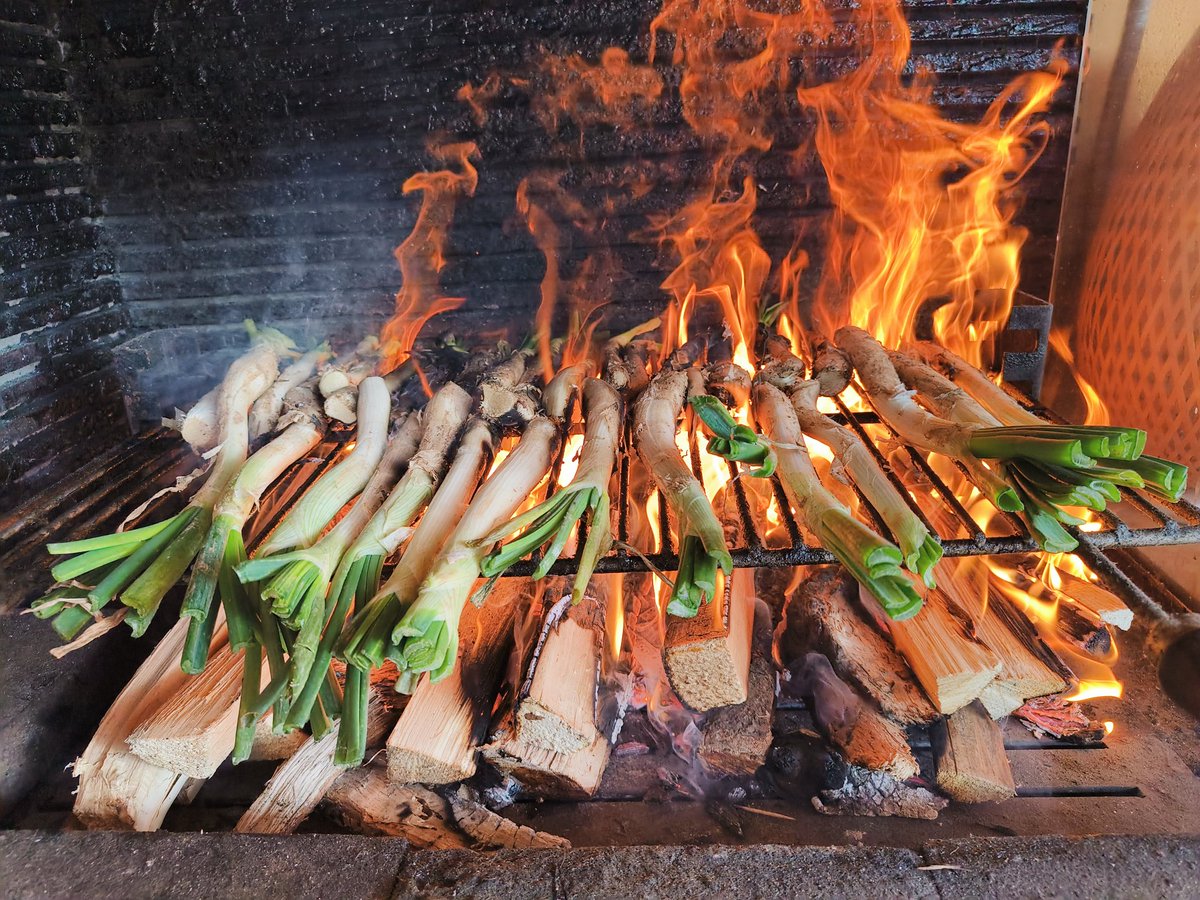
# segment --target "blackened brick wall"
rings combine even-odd
[[[58,41],[57,18],[44,2],[0,1],[0,330],[0,496],[15,502],[33,488],[51,482],[84,460],[113,445],[127,431],[121,386],[113,365],[113,347],[124,337],[126,325],[111,254],[103,245],[88,163],[88,149],[63,45]]]

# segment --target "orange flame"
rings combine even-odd
[[[1012,189],[1043,150],[1050,133],[1042,115],[1061,83],[1066,64],[1059,60],[1047,71],[1019,77],[995,100],[977,125],[947,121],[930,102],[932,81],[920,72],[909,87],[901,79],[910,53],[910,34],[899,0],[865,0],[852,11],[851,24],[866,54],[858,67],[840,80],[798,90],[800,102],[817,114],[816,144],[835,205],[814,313],[828,330],[850,321],[892,347],[911,337],[920,306],[930,297],[949,300],[934,316],[935,336],[947,346],[978,365],[982,351],[1006,321],[1018,280],[1018,256],[1026,233],[1011,223],[1018,205]]]
[[[1107,406],[1094,388],[1080,373],[1076,365],[1068,334],[1064,329],[1057,328],[1051,331],[1050,342],[1070,370],[1086,404],[1085,425],[1108,425],[1111,421]]]
[[[381,333],[381,372],[390,371],[408,356],[419,332],[432,317],[460,306],[464,299],[441,296],[438,276],[444,266],[448,232],[459,198],[474,195],[479,176],[470,159],[478,157],[476,144],[469,142],[430,146],[430,154],[439,161],[456,163],[460,171],[449,169],[415,174],[405,181],[401,189],[405,195],[419,191],[423,194],[421,206],[410,234],[394,251],[402,276],[402,286],[396,296],[393,316],[384,326]]]

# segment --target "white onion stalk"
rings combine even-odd
[[[678,422],[688,390],[689,376],[684,372],[667,369],[657,373],[635,403],[634,440],[640,456],[675,516],[679,529],[680,566],[667,610],[671,614],[682,617],[695,617],[701,603],[710,600],[717,588],[716,570],[719,566],[727,576],[732,572],[732,560],[726,543],[722,526],[715,514],[702,486],[682,459],[675,441]]]
[[[558,443],[558,428],[551,419],[538,415],[526,425],[518,445],[478,490],[467,511],[419,589],[416,600],[402,618],[393,635],[410,682],[420,673],[428,672],[431,681],[437,682],[449,675],[456,663],[458,647],[458,626],[462,610],[480,573],[480,565],[488,550],[480,541],[510,518],[537,486],[549,469]]]
[[[177,409],[175,417],[170,419],[163,419],[163,425],[177,430],[195,453],[202,454],[216,446],[219,440],[218,407],[221,386],[220,382],[204,395],[185,413]]]
[[[282,371],[275,381],[254,403],[249,414],[249,425],[250,439],[254,441],[276,429],[279,418],[284,409],[284,399],[289,391],[306,381],[312,376],[318,365],[330,357],[328,343],[323,343],[301,356]]]
[[[588,515],[588,533],[572,588],[572,603],[580,602],[599,558],[608,550],[612,543],[609,490],[617,455],[621,423],[621,400],[616,391],[604,381],[589,379],[584,388],[585,430],[578,468],[571,483],[531,510],[505,523],[479,542],[489,546],[519,531],[520,535],[493,550],[483,561],[480,572],[487,577],[499,576],[519,559],[546,545],[532,576],[536,580],[544,577],[559,557],[579,522]]]
[[[301,727],[306,721],[331,658],[334,645],[353,600],[374,594],[384,561],[398,541],[397,536],[407,529],[429,502],[444,470],[446,458],[470,408],[470,396],[455,384],[449,384],[438,390],[421,416],[409,417],[415,427],[407,427],[393,440],[373,478],[348,514],[311,548],[296,555],[321,571],[315,588],[324,602],[304,617],[292,649],[289,689],[294,699],[285,726]],[[407,464],[407,470],[397,484],[400,469]]]
[[[823,389],[818,379],[801,382],[788,392],[800,429],[828,445],[870,504],[877,510],[901,549],[907,568],[922,578],[928,587],[935,587],[933,568],[942,555],[941,545],[884,474],[867,448],[853,431],[836,423],[818,410],[817,401]],[[780,388],[772,379],[772,366],[764,366],[761,375],[762,379]]]
[[[324,425],[315,394],[315,382],[293,387],[285,398],[283,415],[280,420],[284,430],[250,457],[215,506],[212,525],[193,566],[183,607],[193,612],[192,620],[181,663],[184,671],[192,675],[202,671],[206,663],[211,639],[206,627],[215,595],[219,592],[233,650],[245,649],[249,655],[269,638],[263,638],[256,611],[234,574],[234,568],[245,559],[242,531],[266,489],[290,466],[310,452],[324,434]]]
[[[822,545],[837,557],[858,581],[877,598],[889,616],[897,620],[911,617],[921,609],[922,600],[900,568],[903,558],[901,551],[865,526],[822,485],[805,448],[803,436],[795,411],[782,392],[768,383],[761,381],[755,385],[753,396],[755,416],[771,442],[776,456],[778,473],[793,505],[803,517],[808,528]]]
[[[272,573],[277,566],[252,564],[276,555],[311,546],[341,509],[363,489],[382,457],[386,446],[390,408],[390,397],[382,379],[371,377],[361,383],[363,413],[356,432],[356,444],[351,452],[318,480],[287,513],[278,526],[256,550],[254,559],[239,569],[239,576],[245,581],[257,581]]]
[[[55,554],[82,554],[68,562],[77,577],[113,563],[117,547],[124,555],[88,593],[91,612],[97,613],[117,595],[130,610],[126,618],[136,636],[143,634],[168,590],[180,579],[202,544],[212,519],[212,508],[248,457],[248,408],[278,375],[279,355],[291,342],[279,332],[267,328],[255,335],[253,349],[232,363],[222,383],[219,407],[220,449],[205,482],[183,510],[166,521],[125,532],[73,542],[50,544],[48,550]],[[51,570],[59,579],[60,565]]]

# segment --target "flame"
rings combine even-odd
[[[577,54],[562,57],[551,55],[544,57],[539,64],[539,78],[533,98],[532,109],[548,133],[556,133],[566,119],[575,122],[581,131],[599,124],[631,127],[647,112],[662,93],[662,79],[654,67],[634,64],[625,49],[610,47],[602,52],[598,65],[590,64]]]
[[[560,487],[566,487],[572,482],[578,469],[584,438],[582,433],[577,432],[569,435],[562,454],[562,461],[557,482]]]
[[[505,437],[496,451],[485,479],[490,478],[502,464],[511,452],[515,444],[515,439],[510,437]]]
[[[625,625],[624,579],[621,575],[599,575],[592,577],[603,579],[607,586],[607,601],[606,630],[609,641],[609,650],[611,658],[615,660],[621,656]]]
[[[1088,700],[1107,697],[1120,698],[1123,693],[1123,685],[1115,679],[1095,680],[1085,680],[1081,681],[1077,689],[1072,693],[1063,698],[1068,702],[1082,702]]]
[[[1106,720],[1102,723],[1104,728],[1107,735],[1111,735],[1114,731],[1115,725],[1113,721]]]
[[[1018,280],[1018,257],[1026,232],[1012,224],[1017,207],[1012,188],[1036,160],[1050,135],[1043,115],[1060,84],[1067,65],[1059,59],[1048,70],[1019,77],[999,95],[977,125],[949,121],[930,103],[932,80],[922,71],[906,85],[904,71],[909,61],[910,32],[899,0],[864,0],[852,10],[850,24],[864,56],[857,68],[835,81],[798,89],[799,101],[817,116],[816,145],[836,209],[828,227],[826,255],[814,313],[829,330],[849,321],[864,328],[892,347],[913,336],[919,309],[928,298],[949,298],[933,317],[936,338],[975,364],[982,362],[982,352],[1006,321]]]
[[[561,365],[566,366],[588,359],[592,335],[599,322],[595,314],[607,301],[604,286],[612,282],[604,270],[612,265],[609,250],[596,251],[582,262],[575,277],[564,286],[561,269],[572,239],[557,223],[551,208],[570,221],[575,231],[592,237],[600,230],[599,224],[580,201],[562,187],[559,176],[542,173],[525,178],[519,183],[516,195],[517,207],[545,260],[546,268],[540,287],[540,300],[535,319],[539,356],[544,378],[549,381],[556,373],[551,344],[559,295],[565,292],[569,303],[567,330],[569,336],[562,349]]]
[[[1085,425],[1106,425],[1111,423],[1107,406],[1092,385],[1078,372],[1068,334],[1062,327],[1051,330],[1050,342],[1069,369],[1086,404]]]
[[[453,220],[456,204],[461,197],[473,195],[478,182],[478,172],[470,160],[479,156],[474,142],[431,145],[429,152],[437,161],[455,163],[460,171],[449,168],[437,171],[416,173],[404,182],[402,190],[405,195],[420,191],[422,195],[421,205],[412,230],[394,252],[402,277],[402,287],[396,295],[394,314],[381,331],[381,372],[390,371],[408,356],[419,332],[431,318],[460,306],[465,299],[441,296],[438,276],[444,266],[448,231]]]

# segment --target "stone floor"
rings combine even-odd
[[[269,896],[330,898],[443,897],[504,898],[629,898],[764,897],[937,898],[941,900],[1036,897],[1194,898],[1200,895],[1200,837],[994,838],[928,842],[919,851],[873,847],[646,847],[481,853],[466,851],[414,851],[401,840],[331,835],[269,837],[211,834],[52,833],[12,831],[0,833],[0,896],[11,898],[245,898]]]

